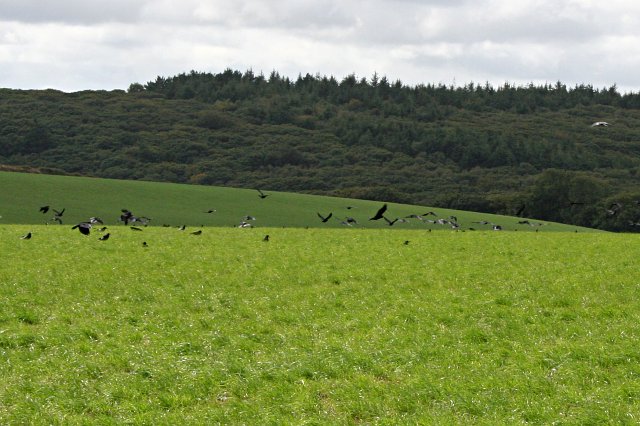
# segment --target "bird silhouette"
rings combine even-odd
[[[387,209],[387,204],[385,203],[376,213],[374,216],[369,219],[370,220],[378,220],[383,218],[385,216],[383,216]]]
[[[264,242],[268,242],[269,240],[269,236],[268,234],[264,236],[263,240]]]
[[[50,206],[47,205],[45,206],[40,207],[39,211],[43,213],[44,214],[45,214],[49,211],[50,207]]]
[[[106,234],[98,238],[98,240],[103,241],[105,241],[109,239],[110,235],[109,233]]]
[[[211,209],[205,212],[206,213],[212,213],[216,212],[216,209]]]
[[[88,222],[80,222],[72,227],[72,229],[78,229],[81,234],[85,235],[89,235],[92,227],[92,224]]]
[[[394,220],[390,220],[387,218],[383,216],[383,219],[387,222],[389,226],[393,226],[398,220],[400,218],[395,218]]]
[[[317,213],[318,217],[321,219],[322,223],[326,223],[332,216],[332,213],[330,213],[325,217],[324,217],[319,213]]]
[[[29,232],[28,233],[22,236],[21,239],[23,239],[28,240],[32,238],[32,234],[33,233]]]
[[[202,234],[202,230],[198,230],[190,233],[192,234],[190,235],[200,235]]]
[[[60,224],[62,224],[62,217],[66,209],[67,208],[64,208],[60,211],[53,209],[54,213],[54,217],[51,220],[51,221],[55,221],[59,223]]]
[[[267,198],[270,194],[266,194],[264,193],[259,189],[256,190],[259,192],[259,198],[263,199]]]

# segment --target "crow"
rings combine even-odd
[[[72,227],[72,229],[78,229],[81,234],[85,235],[89,235],[92,227],[92,224],[89,222],[80,222]]]
[[[268,242],[269,240],[269,236],[268,234],[264,236],[263,240],[264,242]]]
[[[259,192],[259,198],[264,199],[270,195],[271,194],[266,194],[264,193],[259,189],[256,190]]]
[[[106,234],[98,238],[98,240],[103,241],[105,241],[109,239],[110,235],[109,233]]]
[[[62,219],[61,219],[66,209],[67,208],[64,208],[60,211],[53,209],[54,213],[54,217],[50,220],[53,221],[55,221],[59,223],[60,224],[62,224]]]
[[[389,226],[393,226],[398,220],[400,218],[396,218],[392,221],[387,218],[383,216],[383,219],[387,222]]]
[[[385,203],[376,213],[374,216],[369,219],[370,220],[378,220],[383,218],[383,216],[387,209],[387,204]]]
[[[319,213],[317,213],[318,217],[321,219],[322,223],[326,223],[332,216],[332,213],[329,213],[328,216],[324,217]]]
[[[45,206],[40,207],[39,211],[43,213],[44,214],[45,214],[49,211],[50,207],[50,206],[47,205]]]

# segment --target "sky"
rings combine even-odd
[[[434,83],[461,86],[471,82],[499,86],[506,83],[519,85],[561,82],[571,87],[587,83],[599,89],[616,85],[620,92],[640,92],[640,1],[634,0],[335,0],[262,0],[0,0],[0,87],[20,89],[56,89],[64,91],[127,89],[131,83],[143,83],[191,71],[218,73],[228,68],[268,75],[274,70],[293,79],[305,74],[331,76],[340,80],[350,74],[370,79],[374,74],[409,85]]]

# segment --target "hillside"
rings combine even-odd
[[[634,231],[640,219],[639,199],[640,169],[640,94],[619,94],[615,88],[597,89],[590,86],[567,87],[563,85],[516,87],[507,85],[498,88],[470,84],[463,87],[424,85],[410,87],[375,75],[368,79],[302,76],[294,82],[273,72],[269,77],[229,70],[219,74],[190,73],[142,84],[132,84],[128,91],[93,91],[77,92],[0,90],[0,164],[40,168],[48,172],[101,177],[254,188],[395,202],[512,215],[518,212],[527,217],[620,231]],[[609,127],[591,127],[594,121],[609,121]]]
[[[260,198],[257,190],[221,187],[50,175],[27,173],[0,172],[0,224],[62,225],[68,228],[91,217],[100,217],[106,226],[118,225],[128,231],[119,219],[123,208],[129,210],[135,215],[150,218],[148,225],[176,227],[186,225],[189,232],[194,231],[194,227],[237,227],[244,221],[254,228],[297,227],[313,228],[435,230],[452,230],[453,215],[459,230],[491,230],[494,224],[505,230],[532,231],[593,232],[593,229],[521,218],[412,205],[389,203],[385,216],[393,223],[392,227],[383,219],[373,221],[369,220],[381,207],[381,203],[372,201],[269,191],[265,192],[266,198]],[[65,211],[58,221],[54,221],[54,210]],[[44,212],[39,211],[44,205],[50,208]],[[413,215],[424,215],[424,218],[408,217]],[[318,215],[326,218],[331,215],[324,223]]]

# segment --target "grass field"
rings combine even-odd
[[[59,210],[65,207],[64,224],[72,225],[94,216],[101,217],[107,225],[116,224],[123,208],[131,210],[135,215],[152,217],[151,225],[232,227],[238,225],[246,214],[255,217],[254,225],[258,227],[346,227],[340,223],[347,217],[354,217],[358,223],[355,228],[404,229],[450,229],[448,225],[433,224],[414,219],[389,227],[384,220],[368,221],[383,203],[370,201],[277,192],[265,190],[270,196],[261,200],[256,189],[243,189],[147,182],[5,172],[0,172],[0,224],[42,224],[52,219],[54,213],[43,214],[38,211],[41,206],[48,205]],[[448,219],[452,215],[456,217],[462,229],[491,229],[492,225],[475,223],[485,221],[502,226],[504,230],[535,231],[569,231],[592,232],[592,229],[534,220],[530,222],[543,226],[518,225],[519,218],[428,207],[389,203],[389,208],[386,216],[391,220],[415,214],[419,215],[431,211],[439,215],[424,217],[428,219]],[[316,213],[326,216],[333,212],[331,220],[322,224]],[[215,208],[215,213],[204,213]]]
[[[85,237],[66,226],[0,225],[0,424],[217,424],[637,424],[640,420],[640,285],[637,279],[638,236],[603,233],[544,232],[430,232],[415,230],[367,230],[263,228],[247,229],[205,227],[199,237],[173,228],[150,227],[136,233],[123,226],[111,226],[109,241],[97,241],[97,232]],[[34,237],[28,241],[18,238],[30,230]]]

